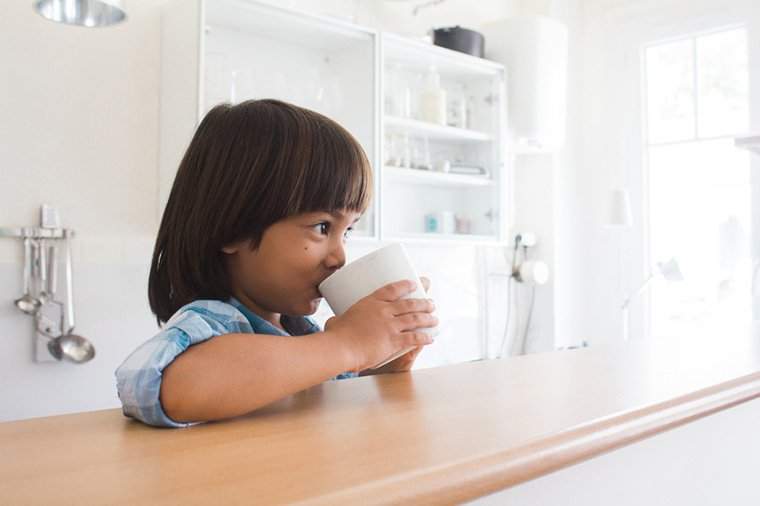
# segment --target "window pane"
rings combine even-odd
[[[649,149],[650,199],[650,249],[653,262],[661,262],[675,256],[685,279],[681,282],[669,282],[659,277],[652,283],[651,328],[653,337],[679,335],[711,335],[717,338],[731,334],[725,331],[734,327],[740,329],[751,321],[751,272],[748,234],[750,230],[750,178],[748,152],[734,148],[732,139],[724,139],[655,147]]]
[[[695,135],[693,38],[655,46],[646,49],[647,97],[648,114],[647,121],[649,142],[654,143],[690,139]]]
[[[708,137],[740,133],[745,132],[748,128],[748,79],[747,56],[747,38],[745,29],[737,29],[704,36],[697,38],[698,112],[699,136]]]

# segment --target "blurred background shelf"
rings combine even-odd
[[[439,172],[419,169],[413,169],[388,166],[383,167],[385,180],[397,183],[403,183],[449,187],[472,187],[491,186],[494,182],[489,177],[484,175],[480,176]]]
[[[433,140],[474,141],[480,141],[484,142],[493,140],[493,136],[479,131],[434,124],[414,119],[389,116],[385,116],[385,126],[387,130],[404,131],[414,134],[425,136]]]
[[[399,242],[420,244],[423,243],[448,244],[460,244],[477,243],[481,245],[492,246],[503,246],[503,242],[496,240],[493,236],[476,234],[453,233],[451,234],[429,232],[431,233],[400,233],[396,235],[390,236],[383,239],[389,242],[399,241]]]
[[[389,62],[406,66],[425,68],[434,65],[442,76],[458,78],[475,76],[490,77],[498,77],[504,68],[501,64],[485,59],[433,45],[429,43],[412,39],[393,33],[383,33],[384,59]]]

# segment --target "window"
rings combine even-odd
[[[747,131],[749,118],[747,29],[738,28],[647,46],[644,51],[646,106],[645,111],[647,128],[645,149],[648,171],[649,253],[653,265],[675,257],[685,280],[669,282],[660,277],[651,286],[649,329],[653,337],[706,334],[720,337],[730,328],[742,328],[751,321],[751,278],[750,243],[751,209],[750,164],[748,152],[734,148],[733,136]]]

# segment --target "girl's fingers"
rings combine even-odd
[[[413,292],[416,288],[416,283],[411,280],[401,280],[386,285],[376,290],[373,295],[381,300],[390,302],[398,300],[401,297]]]
[[[392,311],[394,316],[399,316],[410,313],[417,312],[425,312],[429,313],[435,311],[435,306],[431,299],[401,299],[391,303]]]
[[[421,347],[425,345],[431,344],[434,340],[431,336],[423,332],[415,332],[408,331],[400,333],[403,336],[407,346],[414,346]]]
[[[438,318],[429,313],[414,312],[397,317],[398,322],[401,323],[402,331],[411,330],[422,328],[435,327],[438,323]]]

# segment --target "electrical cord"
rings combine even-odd
[[[521,341],[520,352],[523,356],[526,351],[527,338],[531,322],[532,314],[534,309],[535,297],[536,286],[534,284],[531,288],[531,297],[527,314],[526,321],[524,328],[522,340]],[[524,260],[527,260],[527,247],[524,247]]]
[[[516,259],[522,237],[518,234],[515,238],[515,243],[512,258],[512,263],[509,276],[507,279],[507,309],[503,335],[502,337],[502,341],[499,347],[499,353],[497,358],[501,358],[504,354],[504,348],[508,339],[510,319],[511,315],[512,297],[512,283],[516,266]]]
[[[524,355],[526,352],[528,335],[532,319],[535,303],[536,286],[534,284],[531,288],[531,292],[526,319],[521,338],[519,336],[519,320],[516,326],[516,334],[512,344],[511,349],[519,349],[519,354]],[[513,301],[513,275],[508,278],[507,285],[507,311],[502,339],[497,358],[504,356],[506,344],[508,340]],[[517,256],[521,239],[519,235],[515,238],[515,247],[513,251],[512,266],[512,273],[515,273]],[[528,257],[528,247],[523,245],[523,261],[527,261]],[[519,313],[518,308],[519,298],[514,299],[515,312]],[[519,343],[519,347],[515,346]]]
[[[523,355],[526,353],[526,348],[527,338],[531,322],[531,318],[533,311],[535,299],[535,293],[536,289],[535,285],[531,287],[531,296],[526,323],[524,328],[523,337],[521,342],[521,346],[520,350]]]
[[[508,339],[510,318],[512,301],[511,293],[512,291],[512,277],[509,277],[507,281],[507,310],[502,341],[499,348],[499,353],[497,358],[501,358],[504,354],[504,348]]]

